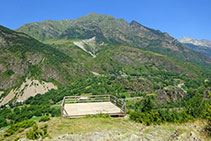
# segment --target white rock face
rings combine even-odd
[[[205,39],[199,40],[193,39],[188,37],[184,37],[180,40],[178,40],[182,43],[187,43],[192,44],[197,46],[201,46],[210,47],[211,49],[211,41]]]
[[[96,37],[92,37],[92,38],[79,41],[72,42],[74,43],[74,44],[83,50],[88,53],[93,57],[95,58],[96,56],[97,47],[96,42]]]
[[[0,106],[3,105],[7,104],[7,103],[15,97],[15,91],[13,90],[11,90],[9,94],[5,97],[2,99],[1,100]]]
[[[19,102],[23,101],[27,99],[31,96],[34,96],[38,94],[43,94],[47,92],[52,89],[57,89],[57,86],[56,86],[52,83],[41,81],[41,82],[37,80],[31,80],[27,78],[26,77],[26,81],[21,84],[23,85],[19,86],[21,87],[10,91],[10,93],[5,97],[1,100],[0,105],[2,105],[6,104],[11,100],[14,98],[17,98],[17,102]]]

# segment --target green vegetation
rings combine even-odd
[[[165,108],[160,108],[155,105],[153,105],[153,99],[149,97],[147,97],[144,99],[140,101],[135,104],[135,111],[133,111],[129,112],[130,116],[131,119],[138,122],[148,125],[155,124],[159,124],[167,122],[179,123],[196,120],[197,119],[207,119],[208,121],[208,125],[206,129],[207,129],[209,134],[210,126],[210,102],[211,102],[210,98],[207,100],[204,99],[202,95],[196,92],[197,93],[190,98],[188,98],[183,100],[184,101],[180,103],[180,108],[173,108],[169,109],[169,104],[168,106],[167,104]]]
[[[33,121],[26,120],[12,125],[10,125],[12,126],[8,128],[10,129],[8,129],[4,132],[4,136],[7,137],[12,135],[16,133],[17,132],[21,132],[27,128],[30,127],[36,123]]]
[[[206,68],[210,68],[210,61],[205,57],[200,54],[193,51],[189,50],[178,41],[173,38],[166,33],[163,33],[158,30],[151,29],[142,25],[135,21],[128,23],[122,19],[115,19],[114,17],[107,15],[102,15],[94,13],[90,13],[89,15],[83,16],[75,20],[70,20],[54,21],[50,20],[39,23],[30,23],[23,26],[16,30],[30,35],[35,38],[42,41],[68,39],[66,40],[79,39],[87,39],[95,37],[98,43],[104,42],[104,43],[113,45],[122,44],[134,47],[143,49],[173,57],[183,61],[187,61],[195,63],[200,65]],[[42,27],[45,26],[45,28]],[[97,47],[100,48],[100,46]],[[100,51],[103,52],[103,50]]]
[[[45,122],[51,119],[49,118],[51,117],[46,116],[42,116],[39,121],[40,122]]]
[[[211,71],[204,68],[210,68],[209,59],[187,49],[177,41],[164,33],[145,27],[134,21],[129,24],[125,21],[121,19],[116,19],[110,16],[100,15],[92,13],[75,21],[63,20],[58,22],[54,21],[46,21],[42,23],[31,24],[25,25],[18,30],[26,33],[46,43],[43,43],[23,33],[13,31],[4,27],[0,26],[0,36],[2,40],[0,43],[0,63],[1,67],[0,76],[0,88],[4,93],[1,98],[5,97],[11,89],[19,87],[26,78],[48,81],[52,82],[58,86],[58,90],[51,90],[43,95],[39,94],[26,100],[26,101],[18,103],[15,98],[6,105],[0,106],[0,128],[8,128],[4,133],[5,138],[9,137],[23,131],[27,128],[32,127],[26,134],[27,139],[36,139],[49,137],[47,129],[53,134],[53,125],[38,126],[43,122],[50,123],[55,123],[54,117],[60,117],[60,105],[64,96],[87,95],[98,95],[109,94],[126,100],[127,106],[127,112],[132,120],[146,125],[168,123],[182,123],[205,118],[208,122],[206,129],[208,135],[210,136],[210,97],[206,94],[210,92],[211,80]],[[118,124],[118,120],[109,118],[108,115],[101,114],[96,116],[88,116],[80,120],[77,119],[60,121],[56,127],[58,132],[64,126],[64,130],[70,132],[86,132],[95,128],[100,124],[103,126],[100,130],[114,129],[119,128],[126,128],[127,126]],[[73,41],[78,41],[96,36],[96,43],[93,47],[91,42],[85,48],[89,51],[96,51],[97,56],[94,58],[73,44]],[[82,123],[88,122],[89,126],[83,129]],[[70,125],[73,129],[70,130],[65,124]],[[99,23],[97,24],[92,22],[94,21]],[[78,125],[77,129],[73,127]]]
[[[40,119],[42,121],[48,120],[48,116],[47,118],[46,115],[53,116],[51,117],[59,116],[60,114],[60,109],[54,107],[50,107],[50,105],[26,105],[24,106],[17,106],[13,108],[6,108],[6,107],[0,110],[0,119],[1,117],[0,124],[0,128],[9,125],[13,125],[14,123],[18,123],[22,121],[31,119],[33,116],[37,116],[37,117],[41,116],[45,116]]]
[[[206,108],[205,117],[207,120],[207,126],[205,128],[205,132],[208,137],[211,137],[211,99],[209,103],[207,103]],[[211,98],[211,93],[209,93],[209,94]]]
[[[41,127],[39,128],[41,129],[39,129],[37,124],[35,123],[32,128],[31,130],[30,128],[30,130],[26,132],[26,135],[27,139],[33,140],[38,139],[41,137],[43,139],[47,137],[51,137],[47,134],[49,133],[47,131],[48,125],[46,124]]]
[[[51,45],[44,44],[27,35],[23,33],[16,32],[8,29],[0,25],[0,36],[4,44],[0,44],[0,62],[2,71],[0,71],[0,88],[5,90],[20,85],[25,79],[27,77],[39,80],[44,80],[49,81],[53,80],[60,84],[67,84],[78,72],[77,76],[84,75],[80,72],[84,71],[80,65],[80,64],[73,60],[72,58],[61,51],[50,46]],[[78,69],[82,70],[80,71],[74,71]]]

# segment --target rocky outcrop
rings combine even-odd
[[[10,91],[8,95],[0,100],[0,105],[4,105],[8,103],[10,101],[15,98],[16,100],[14,101],[20,102],[24,101],[29,98],[29,97],[34,96],[38,94],[43,94],[47,92],[52,89],[57,89],[57,85],[56,87],[53,83],[41,81],[35,80],[33,80],[26,78],[25,82],[22,83],[20,87],[21,88],[17,88]]]
[[[157,96],[156,95],[155,100],[158,104],[169,103],[179,101],[180,101],[185,98],[188,94],[185,90],[179,87],[174,86],[176,87],[171,86],[173,87],[167,87],[163,89],[159,90]]]

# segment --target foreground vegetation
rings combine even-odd
[[[205,93],[209,93],[208,89],[210,85],[210,81],[206,81],[203,85],[204,86],[197,89],[189,89],[186,96],[182,99],[178,101],[173,101],[169,103],[160,104],[156,101],[157,99],[157,94],[137,93],[138,92],[129,93],[124,86],[120,85],[117,80],[113,78],[99,77],[93,77],[95,78],[90,78],[84,81],[75,82],[68,86],[61,88],[57,90],[52,90],[44,95],[39,94],[34,97],[31,97],[23,103],[12,103],[8,106],[2,106],[0,112],[0,127],[5,127],[9,125],[9,128],[5,131],[4,136],[6,138],[11,136],[19,132],[23,132],[25,128],[32,127],[35,123],[32,121],[30,121],[34,116],[39,117],[43,117],[36,121],[45,122],[49,120],[49,118],[56,117],[60,117],[60,102],[64,96],[70,95],[99,94],[111,94],[116,96],[120,98],[128,98],[133,95],[137,97],[142,97],[138,100],[126,100],[128,112],[130,119],[145,125],[159,125],[165,123],[183,123],[192,122],[198,120],[208,120],[208,124],[206,127],[206,132],[208,137],[210,134],[210,106],[211,102],[209,97]],[[28,134],[28,138],[32,138],[36,137],[45,136],[42,130],[37,127],[34,127]]]
[[[204,121],[200,121],[190,122],[183,124],[167,123],[160,125],[149,126],[145,126],[142,124],[134,122],[129,119],[125,118],[111,118],[107,116],[103,115],[99,115],[90,117],[90,116],[78,119],[63,119],[55,117],[46,122],[38,122],[38,120],[33,121],[34,124],[27,129],[23,128],[14,134],[10,136],[5,137],[0,134],[0,140],[10,140],[22,138],[36,139],[48,138],[58,140],[70,139],[74,140],[79,139],[83,140],[84,138],[92,140],[103,139],[108,139],[106,140],[114,139],[119,140],[124,139],[128,140],[133,138],[139,140],[148,139],[152,140],[159,139],[166,139],[164,140],[179,138],[184,140],[189,139],[196,138],[205,139],[205,136],[202,131],[205,126],[206,122]],[[174,137],[175,132],[179,133]],[[194,134],[191,137],[190,134]]]

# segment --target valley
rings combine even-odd
[[[102,15],[93,13],[75,19],[58,21],[48,20],[41,22],[28,23],[15,30],[0,26],[0,131],[0,140],[12,140],[20,138],[37,139],[67,140],[86,139],[94,140],[101,137],[103,141],[112,139],[117,140],[152,140],[156,139],[165,140],[190,140],[194,139],[209,140],[210,130],[210,126],[211,102],[210,98],[211,92],[211,59],[206,55],[188,47],[169,35],[168,33],[146,27],[135,21],[129,23],[125,20],[106,15]],[[125,101],[127,106],[127,112],[125,117],[121,118],[112,118],[107,115],[101,114],[94,116],[89,116],[79,119],[60,119],[62,99],[66,96],[78,96],[107,95],[107,93]]]

